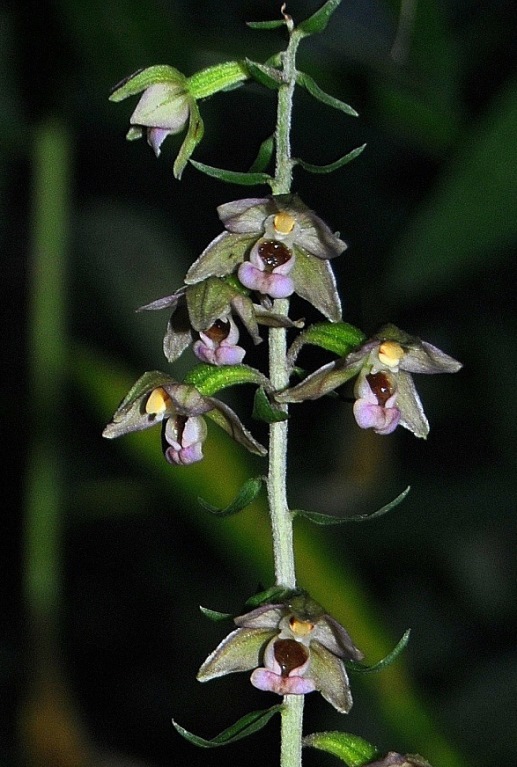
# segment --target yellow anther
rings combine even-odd
[[[378,356],[381,363],[390,367],[396,367],[405,354],[404,350],[397,342],[391,341],[384,341],[379,347]]]
[[[275,215],[273,223],[275,230],[279,233],[285,235],[289,234],[292,230],[296,222],[294,218],[291,215],[284,211],[282,211],[276,215]]]
[[[309,621],[302,621],[294,617],[290,619],[290,627],[292,631],[295,635],[301,636],[305,636],[311,632],[314,628],[314,624]]]
[[[157,415],[166,411],[171,400],[171,399],[167,393],[161,386],[152,391],[146,403],[145,412],[151,415]]]

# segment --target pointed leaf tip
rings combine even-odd
[[[245,715],[231,726],[223,731],[212,739],[205,739],[190,732],[180,725],[173,719],[172,724],[180,735],[193,744],[205,748],[211,748],[225,745],[236,741],[254,733],[262,729],[275,714],[280,712],[282,708],[282,704],[277,704],[268,709],[255,711]]]

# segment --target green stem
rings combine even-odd
[[[296,589],[293,530],[293,518],[288,506],[286,489],[288,432],[287,420],[270,424],[269,453],[268,498],[272,529],[276,584]],[[291,191],[293,163],[291,157],[290,134],[296,74],[295,62],[297,47],[302,37],[293,28],[292,20],[286,17],[290,40],[283,57],[283,82],[279,89],[275,140],[276,146],[276,160],[275,177],[272,187],[273,194],[287,194]],[[301,767],[304,695],[285,695],[281,724],[281,767]],[[274,389],[284,389],[290,382],[287,361],[287,341],[285,328],[271,328],[269,334],[269,351],[270,379]],[[272,308],[277,313],[287,317],[289,309],[289,299],[276,299]]]

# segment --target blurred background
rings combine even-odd
[[[204,619],[197,606],[238,614],[249,595],[273,582],[266,510],[262,499],[236,517],[218,521],[197,505],[197,496],[224,507],[245,479],[265,470],[214,430],[210,435],[204,463],[183,470],[164,464],[157,430],[109,443],[99,435],[128,388],[145,369],[168,369],[161,348],[167,313],[135,314],[134,309],[180,287],[187,267],[221,228],[214,207],[225,201],[269,191],[231,187],[187,168],[180,183],[171,170],[180,137],[168,138],[158,161],[144,141],[129,143],[124,139],[134,103],[110,104],[110,87],[140,67],[167,62],[188,75],[213,63],[246,56],[261,62],[285,46],[284,32],[249,30],[244,21],[279,18],[280,0],[88,0],[43,0],[37,4],[7,0],[0,10],[0,231],[5,339],[2,406],[5,477],[0,593],[0,766],[80,767],[118,765],[216,764],[221,758],[254,767],[279,757],[276,719],[262,733],[224,749],[203,751],[183,741],[171,726],[171,717],[201,736],[212,737],[249,711],[278,701],[251,688],[245,674],[201,685],[194,680],[198,666],[230,628]],[[388,320],[440,347],[465,364],[457,376],[418,377],[417,383],[432,429],[426,444],[400,429],[388,439],[356,429],[346,401],[318,401],[293,408],[289,486],[292,507],[343,515],[373,512],[411,484],[412,491],[400,507],[376,521],[321,529],[301,521],[296,526],[299,581],[345,625],[371,664],[387,653],[408,627],[413,631],[407,651],[391,668],[377,675],[351,677],[356,704],[348,717],[339,716],[318,696],[308,696],[305,731],[345,729],[367,738],[384,751],[422,752],[435,767],[493,766],[513,763],[517,749],[517,628],[515,375],[517,196],[517,105],[515,7],[511,0],[344,0],[326,32],[301,44],[298,67],[360,112],[359,120],[328,109],[300,91],[296,100],[293,135],[294,153],[312,163],[327,164],[365,141],[369,146],[357,160],[330,176],[296,173],[295,189],[350,245],[335,267],[347,320],[371,333]],[[201,103],[206,132],[194,158],[216,166],[245,171],[275,123],[273,93],[251,84]],[[224,396],[261,439],[265,429],[249,420],[250,391],[241,388]],[[313,0],[292,0],[287,9],[298,22],[320,6]],[[307,369],[331,358],[308,348],[299,360]],[[293,315],[317,321],[309,306],[294,302]],[[308,765],[338,763],[315,751],[306,755]],[[193,362],[188,352],[171,371],[180,378]],[[264,364],[264,349],[257,348],[249,362]]]

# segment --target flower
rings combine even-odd
[[[389,752],[384,758],[365,764],[364,767],[432,767],[425,759],[418,755],[412,755],[408,754],[404,756],[396,752]]]
[[[166,65],[158,65],[139,70],[114,87],[109,99],[118,102],[130,96],[142,93],[139,101],[130,118],[131,127],[126,136],[128,140],[133,140],[141,137],[146,132],[148,143],[159,158],[162,144],[167,136],[179,133],[188,125],[187,133],[174,164],[174,176],[180,178],[186,164],[203,135],[203,126],[196,100],[189,90],[189,82],[183,74],[174,68]]]
[[[256,688],[281,695],[294,694],[305,694],[317,690],[341,713],[347,713],[353,705],[344,660],[360,661],[363,655],[353,644],[346,630],[305,593],[298,593],[284,603],[264,605],[234,619],[237,629],[229,634],[202,664],[197,677],[202,682],[234,672],[253,670],[250,681]]]
[[[211,417],[238,442],[252,452],[262,456],[266,454],[265,448],[253,438],[240,421],[237,415],[224,403],[213,397],[204,396],[192,385],[179,383],[165,374],[155,370],[144,374],[134,385],[115,413],[111,422],[104,428],[103,437],[114,438],[135,431],[146,429],[158,423],[162,423],[162,438],[164,455],[168,462],[179,465],[187,465],[200,461],[203,457],[202,447],[207,435],[207,427],[204,419],[205,415]]]
[[[429,425],[412,378],[412,373],[432,374],[457,372],[462,366],[459,362],[429,343],[408,335],[391,324],[387,324],[369,340],[343,358],[324,366],[310,375],[299,384],[275,395],[275,399],[280,402],[298,402],[308,399],[316,399],[332,391],[357,375],[354,391],[356,399],[353,410],[356,421],[361,428],[371,428],[377,433],[383,435],[393,432],[399,424],[420,438],[426,438],[429,432]]]
[[[211,242],[188,271],[185,282],[192,285],[211,276],[223,277],[235,272],[243,285],[264,297],[285,298],[294,292],[312,304],[332,322],[341,318],[341,308],[333,273],[327,261],[341,254],[347,246],[326,224],[295,195],[277,195],[264,198],[253,198],[234,201],[219,206],[218,214],[226,230]]]
[[[237,345],[240,335],[232,315],[238,316],[256,344],[261,343],[258,324],[299,328],[303,326],[303,321],[294,321],[270,311],[252,301],[240,284],[236,286],[233,282],[238,282],[229,276],[225,279],[210,277],[196,284],[184,286],[173,294],[156,300],[140,308],[139,311],[169,309],[171,313],[164,339],[164,354],[169,362],[174,362],[191,343],[195,353],[202,361],[217,365],[240,364],[246,352],[242,347]]]

